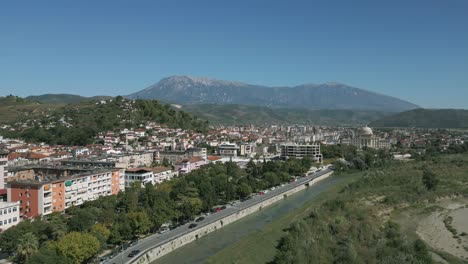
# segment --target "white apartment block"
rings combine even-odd
[[[0,232],[1,232],[19,223],[20,221],[20,217],[19,202],[6,202],[0,201]]]

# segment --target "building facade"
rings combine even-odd
[[[139,168],[133,168],[125,170],[125,187],[130,187],[136,182],[140,182],[143,188],[148,182],[154,185],[171,179],[177,176],[177,173],[170,168],[160,166],[162,167],[148,168],[143,167]]]
[[[237,157],[238,147],[236,144],[227,142],[222,142],[218,147],[218,153],[220,156],[227,157]]]
[[[321,163],[322,161],[322,155],[320,151],[320,144],[318,143],[314,143],[309,145],[289,144],[285,144],[281,145],[281,158],[286,158],[284,159],[293,158],[301,158],[308,157],[312,159],[317,162]]]
[[[191,172],[192,171],[197,169],[206,164],[206,160],[200,157],[191,157],[193,158],[189,158],[177,161],[175,164],[175,171],[181,174],[186,174]]]
[[[48,177],[35,175],[34,179],[18,180],[11,181],[7,185],[7,196],[9,202],[19,202],[20,208],[20,216],[25,219],[32,218],[41,215],[47,215],[53,212],[60,212],[72,206],[80,205],[87,201],[92,201],[104,196],[114,195],[124,190],[124,171],[121,169],[102,169],[99,170],[52,179],[52,175]]]
[[[343,139],[341,141],[342,144],[353,145],[357,147],[359,149],[367,148],[382,149],[390,148],[391,144],[390,140],[385,140],[387,139],[380,138],[374,135],[372,129],[366,126],[362,128],[358,131],[356,135],[351,138]]]
[[[9,152],[5,151],[4,151],[0,149],[0,189],[4,189],[6,181],[7,173],[5,168],[6,168],[8,161],[8,156]]]
[[[6,202],[0,201],[0,232],[1,232],[19,223],[20,221],[19,202]]]

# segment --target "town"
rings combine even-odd
[[[468,139],[467,131],[434,129],[372,129],[366,126],[361,128],[294,125],[295,126],[273,125],[267,127],[247,126],[221,126],[213,127],[206,133],[198,133],[193,131],[174,128],[152,122],[148,122],[137,128],[129,128],[113,131],[101,131],[94,140],[101,143],[82,146],[49,145],[44,143],[29,143],[19,138],[0,138],[0,195],[1,199],[0,208],[1,215],[0,228],[3,231],[17,224],[21,221],[51,214],[55,212],[65,212],[68,208],[98,199],[104,196],[115,195],[136,183],[143,187],[147,184],[157,185],[175,178],[184,176],[208,164],[234,162],[241,168],[245,168],[250,161],[261,162],[308,157],[318,164],[336,162],[330,147],[340,145],[349,145],[359,149],[384,149],[390,152],[395,159],[411,159],[412,156],[429,151],[436,146],[441,149],[448,149],[450,145],[464,144]]]

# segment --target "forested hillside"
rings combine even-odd
[[[468,128],[468,110],[456,109],[416,109],[392,115],[386,116],[378,120],[373,121],[369,125],[373,127],[405,127],[428,128]]]
[[[321,125],[332,125],[349,126],[366,124],[390,114],[385,112],[360,110],[314,110],[295,108],[273,108],[257,106],[237,105],[232,104],[227,105],[201,104],[199,105],[183,105],[182,109],[203,119],[209,120],[210,123],[227,125],[246,124],[298,124]]]

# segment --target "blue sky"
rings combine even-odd
[[[335,81],[408,100],[424,107],[445,108],[468,108],[468,1],[464,0],[406,0],[378,1],[374,0],[278,1],[238,1],[176,1],[69,1],[0,1],[0,95],[13,94],[22,96],[47,93],[68,93],[86,95],[107,95],[128,94],[144,88],[164,77],[175,75],[190,75],[276,86]]]

